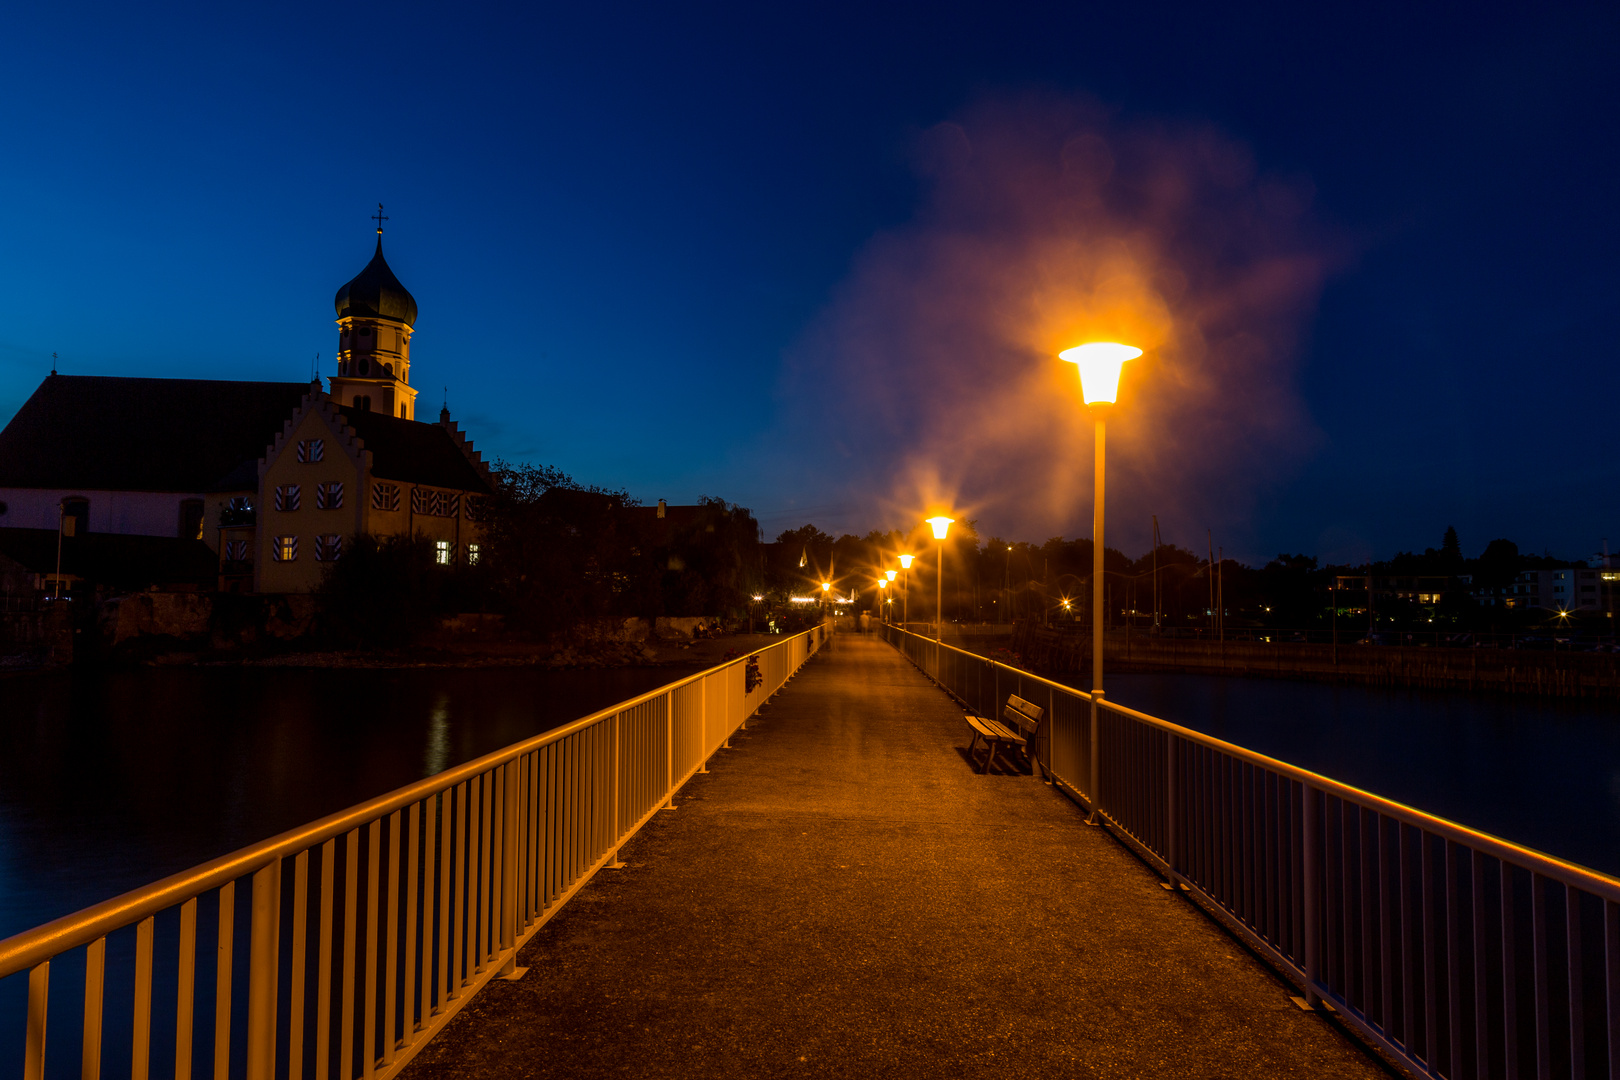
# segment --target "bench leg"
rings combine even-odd
[[[999,740],[995,740],[988,738],[986,739],[987,753],[984,765],[981,774],[987,774],[994,760],[996,753],[1000,746]]]

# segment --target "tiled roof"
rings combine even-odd
[[[488,493],[490,488],[483,475],[468,459],[449,432],[441,425],[396,418],[386,414],[346,409],[340,414],[373,456],[372,474],[379,478],[461,490]]]
[[[252,489],[258,483],[250,465],[263,455],[310,387],[309,383],[293,383],[54,375],[47,377],[0,434],[0,487],[73,488],[92,490],[187,492]],[[250,466],[243,486],[243,464]],[[223,482],[235,472],[232,486]]]

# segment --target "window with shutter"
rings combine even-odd
[[[400,507],[400,494],[398,484],[377,482],[372,486],[372,508],[381,511],[398,511]]]
[[[339,481],[331,481],[318,484],[316,494],[316,503],[317,509],[330,510],[341,509],[343,504],[343,483]]]

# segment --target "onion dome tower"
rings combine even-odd
[[[409,345],[417,315],[417,304],[389,267],[382,252],[382,204],[378,205],[377,249],[367,266],[335,294],[335,309],[340,330],[337,375],[330,379],[330,395],[343,408],[384,413],[404,419],[414,419],[416,390],[409,385],[410,352]]]

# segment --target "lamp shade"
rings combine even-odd
[[[943,540],[947,538],[948,530],[954,519],[943,516],[936,516],[925,520],[933,527],[934,537],[938,540]]]
[[[1116,400],[1120,373],[1124,362],[1141,356],[1143,351],[1136,347],[1112,342],[1095,342],[1081,345],[1061,352],[1060,359],[1077,365],[1081,382],[1084,401],[1088,405],[1103,403],[1113,404]]]
[[[903,569],[909,570],[915,556],[908,553],[899,555],[899,560]]]
[[[822,582],[821,586],[824,592],[829,591],[831,586],[829,582]]]
[[[889,570],[885,572],[886,579],[890,582],[892,582],[896,579],[898,572],[893,570]]]

